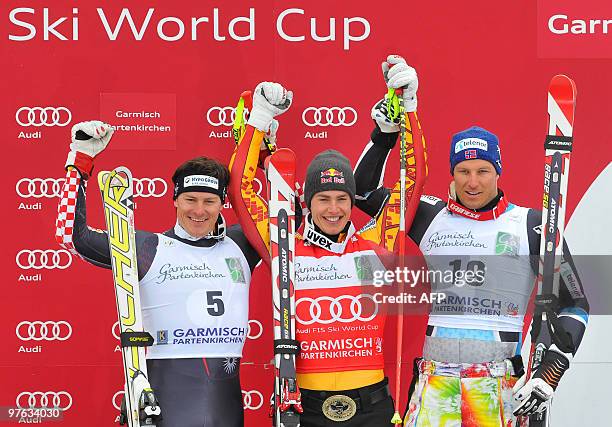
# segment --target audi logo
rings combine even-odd
[[[307,107],[302,114],[302,119],[304,124],[311,127],[320,126],[324,127],[329,126],[335,127],[342,126],[351,126],[355,124],[357,120],[357,113],[355,109],[351,107]]]
[[[209,124],[216,127],[221,126],[232,126],[235,119],[235,108],[227,106],[223,107],[215,106],[210,108],[207,112],[206,117]],[[244,108],[243,113],[243,118],[246,120],[248,110]]]
[[[347,323],[355,321],[360,321],[365,322],[373,320],[378,313],[378,305],[372,295],[368,294],[361,294],[357,296],[347,295],[342,295],[335,298],[327,296],[322,296],[315,299],[307,297],[300,298],[296,303],[296,317],[299,322],[305,325],[310,325],[314,323],[326,324],[330,324],[334,322]],[[372,300],[374,312],[368,316],[364,316],[362,301]],[[298,305],[309,303],[308,314],[311,319],[304,319],[299,316]],[[327,302],[329,304],[325,314],[329,311],[329,315],[324,315],[324,311],[323,307],[328,305],[321,302]],[[342,301],[347,301],[351,304],[342,304]],[[348,308],[350,313],[343,312]]]
[[[247,338],[250,339],[257,339],[262,336],[263,332],[263,325],[257,320],[249,320],[248,323],[248,327]],[[253,331],[256,327],[258,332],[257,333],[253,333]],[[257,325],[255,327],[251,326],[253,325]]]
[[[55,409],[60,409],[66,412],[72,405],[72,397],[69,392],[63,391],[56,392],[52,391],[42,392],[39,391],[31,392],[23,391],[16,398],[16,407],[22,409],[36,408]]]
[[[22,178],[16,184],[16,191],[17,195],[23,198],[47,198],[60,197],[65,180],[64,178]],[[167,193],[168,185],[162,178],[134,178],[134,197],[151,197],[158,198],[163,196]]]
[[[22,269],[34,269],[38,270],[43,269],[60,269],[62,270],[68,268],[72,262],[72,256],[69,251],[64,249],[54,250],[43,250],[37,249],[33,250],[27,249],[23,249],[17,253],[15,260],[18,267]]]
[[[115,393],[112,398],[112,403],[114,408],[119,411],[121,410],[121,401],[124,394],[125,393],[124,390],[120,390]]]
[[[61,195],[62,186],[65,179],[43,178],[21,178],[16,185],[16,192],[20,197],[27,198],[31,197],[36,198],[44,198],[42,197],[50,198],[62,196]]]
[[[15,331],[18,338],[23,341],[55,341],[66,341],[72,334],[72,327],[68,322],[61,320],[63,321],[21,321],[16,327]]]
[[[264,402],[264,398],[261,392],[254,390],[248,391],[242,390],[243,406],[244,410],[258,410],[263,406]]]
[[[20,108],[16,111],[15,118],[17,123],[22,126],[34,126],[38,127],[43,126],[58,126],[62,127],[67,125],[71,122],[72,118],[71,112],[65,107],[27,107],[25,106]]]

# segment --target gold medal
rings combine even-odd
[[[350,420],[354,416],[357,410],[356,402],[350,397],[343,395],[334,395],[329,397],[323,402],[322,411],[326,418],[337,422]]]

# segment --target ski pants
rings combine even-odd
[[[510,361],[475,364],[455,364],[421,360],[417,363],[418,369],[418,381],[410,399],[404,421],[404,427],[518,427],[516,417],[512,415],[513,406],[512,387],[517,381]]]
[[[164,427],[244,427],[244,414],[241,388],[239,380],[240,358],[195,358],[193,359],[147,359],[148,374],[151,385],[159,401],[163,419],[157,426]]]

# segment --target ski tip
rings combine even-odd
[[[296,155],[291,149],[287,148],[278,148],[270,157],[272,162],[278,164],[282,163],[283,164],[289,164],[294,166],[296,161]]]
[[[130,186],[133,178],[131,172],[126,166],[120,166],[111,171],[100,171],[98,174],[98,183],[101,190],[107,187],[126,187]]]
[[[562,74],[558,74],[553,77],[549,85],[549,92],[556,98],[568,98],[575,99],[576,95],[576,86],[574,81],[569,76]]]

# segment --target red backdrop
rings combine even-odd
[[[450,134],[475,124],[491,129],[501,138],[504,171],[499,183],[514,204],[541,206],[543,147],[546,119],[546,87],[553,74],[566,73],[577,82],[578,98],[568,202],[568,216],[589,185],[611,159],[607,101],[612,95],[609,43],[601,44],[605,34],[553,34],[547,24],[552,15],[563,14],[572,19],[602,18],[604,0],[584,0],[578,5],[556,0],[497,2],[482,0],[380,3],[343,1],[245,2],[197,2],[133,1],[125,6],[139,35],[134,36],[126,16],[118,32],[114,33],[123,5],[84,1],[4,1],[0,7],[2,24],[3,101],[0,107],[4,144],[5,249],[1,260],[5,275],[0,334],[0,406],[14,406],[22,392],[61,392],[65,425],[111,425],[115,418],[114,395],[123,387],[119,353],[113,331],[116,318],[111,273],[57,252],[57,268],[49,251],[49,266],[40,269],[41,255],[32,250],[59,250],[53,239],[57,197],[70,137],[70,126],[79,121],[99,118],[119,126],[142,126],[134,130],[117,131],[110,148],[96,161],[97,171],[126,164],[138,178],[161,178],[144,182],[137,200],[136,227],[160,232],[174,225],[174,210],[166,186],[174,169],[181,161],[201,154],[228,160],[233,147],[229,129],[230,109],[242,91],[263,80],[280,81],[295,93],[294,106],[280,118],[279,141],[299,154],[298,174],[302,177],[309,158],[325,148],[338,148],[355,162],[371,131],[370,106],[386,92],[380,73],[380,62],[390,53],[400,53],[419,71],[419,113],[428,145],[430,164],[426,193],[444,197],[449,180],[448,153]],[[271,388],[271,319],[269,275],[258,270],[252,283],[251,338],[246,344],[242,372],[248,426],[265,425]],[[313,124],[310,107],[341,107],[346,112],[344,125]],[[60,322],[56,339],[32,340],[23,321]],[[92,182],[88,200],[89,225],[104,226],[97,186]],[[419,351],[422,319],[409,319],[406,361]],[[124,112],[157,112],[143,119],[121,117]],[[398,167],[391,163],[388,176],[395,179]],[[192,30],[192,18],[204,18],[197,26]],[[184,35],[176,41],[163,40],[180,35],[184,27]],[[226,209],[226,218],[235,221],[230,209]],[[391,343],[386,354],[395,354]]]

